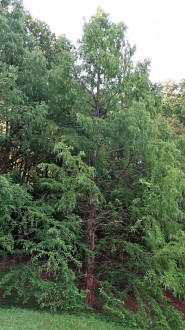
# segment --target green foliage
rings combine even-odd
[[[82,304],[81,300],[83,296],[78,290],[75,284],[75,271],[70,267],[70,263],[78,272],[81,267],[81,262],[77,259],[79,242],[77,238],[79,234],[81,226],[81,219],[76,215],[72,213],[76,205],[76,196],[78,187],[92,185],[90,178],[92,174],[88,174],[88,169],[79,156],[72,156],[68,148],[63,144],[56,147],[57,154],[59,159],[63,158],[68,168],[59,169],[61,168],[53,165],[48,168],[48,175],[53,176],[52,181],[48,179],[43,183],[41,179],[41,188],[45,191],[51,190],[49,198],[43,196],[43,201],[34,202],[30,197],[25,195],[21,187],[18,186],[19,190],[14,190],[17,186],[7,181],[3,176],[1,180],[3,188],[2,201],[3,210],[2,219],[5,228],[2,234],[1,249],[4,255],[5,251],[20,255],[27,255],[29,258],[27,264],[17,265],[6,275],[2,278],[1,285],[5,285],[5,290],[6,296],[16,291],[18,296],[24,303],[32,299],[36,299],[37,303],[43,307],[66,309],[78,309]],[[12,214],[16,210],[15,206],[19,201],[19,214]],[[73,173],[72,178],[67,172]],[[72,192],[69,194],[69,186]],[[61,199],[57,201],[59,194]],[[42,279],[45,273],[46,279]],[[17,192],[19,199],[16,199]],[[87,179],[85,175],[87,171]],[[16,231],[17,235],[13,235]]]
[[[110,285],[105,283],[105,288],[101,289],[101,294],[105,302],[104,308],[109,314],[113,320],[115,319],[118,323],[122,325],[123,329],[147,329],[145,330],[154,329],[167,329],[165,330],[174,329],[182,329],[184,326],[184,322],[181,318],[180,313],[175,310],[166,302],[158,297],[160,300],[160,304],[157,303],[155,299],[146,293],[145,296],[139,291],[135,290],[135,295],[130,295],[129,297],[135,304],[134,311],[129,310],[124,304],[124,300],[127,295],[127,290],[121,293],[116,291],[114,287],[111,288]],[[169,315],[172,314],[172,317]]]
[[[0,253],[4,260],[5,268],[0,283],[6,295],[14,295],[24,303],[34,301],[40,306],[55,310],[84,309],[86,292],[81,290],[88,287],[87,282],[93,280],[91,291],[104,305],[104,309],[128,329],[182,329],[184,326],[180,317],[163,299],[164,291],[169,290],[175,295],[185,299],[184,282],[185,277],[184,256],[185,251],[184,230],[184,203],[185,185],[184,168],[185,152],[183,131],[184,84],[166,86],[161,94],[162,87],[149,82],[149,60],[134,64],[131,60],[136,48],[130,46],[126,38],[126,27],[123,23],[113,24],[100,7],[84,26],[83,35],[76,50],[65,37],[56,38],[47,25],[32,18],[30,14],[25,12],[20,1],[1,1],[0,12],[0,174]],[[137,310],[133,313],[126,302],[129,295],[137,303]],[[7,266],[9,258],[18,258],[12,269]]]
[[[48,79],[47,62],[40,49],[36,47],[33,51],[25,50],[23,60],[19,68],[18,83],[21,89],[29,103],[41,102],[47,99],[48,89]]]

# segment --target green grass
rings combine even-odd
[[[53,314],[46,312],[35,311],[26,309],[16,308],[10,308],[8,309],[0,308],[0,330],[88,330],[123,330],[123,327],[117,325],[111,322],[99,319],[98,316],[90,314],[75,315],[69,314]]]

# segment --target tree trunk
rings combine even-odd
[[[96,202],[92,192],[90,192],[89,199],[89,216],[86,223],[87,241],[87,243],[90,254],[87,258],[86,263],[86,269],[85,276],[86,278],[85,289],[88,290],[87,297],[87,302],[89,306],[93,307],[93,306],[95,302],[95,295],[94,291],[95,283],[94,271],[95,265],[95,258],[94,254],[95,242],[96,218]],[[98,127],[96,127],[95,132],[96,130],[95,138],[92,155],[92,164],[95,169],[96,169],[97,163],[96,165],[97,161],[98,145],[97,138],[99,134]],[[100,80],[100,71],[98,72],[97,89],[96,96],[95,109],[96,109],[95,113],[95,117],[99,117],[99,102]],[[94,181],[96,181],[96,177],[94,177]]]
[[[87,257],[86,266],[86,270],[85,274],[86,278],[85,289],[88,290],[87,297],[87,301],[89,306],[93,306],[95,301],[94,290],[94,272],[95,260],[94,255],[95,239],[95,235],[96,215],[96,205],[94,200],[92,194],[90,194],[89,201],[89,216],[86,223],[87,239],[88,248],[90,253],[91,254]]]

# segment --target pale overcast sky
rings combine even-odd
[[[50,25],[52,31],[58,34],[64,34],[74,43],[81,35],[84,16],[86,20],[95,13],[97,6],[101,6],[104,10],[110,14],[111,20],[115,22],[122,21],[126,24],[128,28],[127,34],[131,44],[136,44],[137,48],[136,56],[136,60],[147,58],[151,59],[151,79],[155,82],[171,79],[178,81],[185,78],[185,0],[65,0],[24,0],[23,2],[26,9],[30,11],[34,17],[44,21]]]

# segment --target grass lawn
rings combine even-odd
[[[27,309],[15,308],[0,308],[0,330],[62,330],[116,330],[123,330],[123,327],[122,327],[110,322],[110,323],[100,319],[94,315],[90,314],[77,315],[67,314],[52,314],[45,312],[35,311]]]

